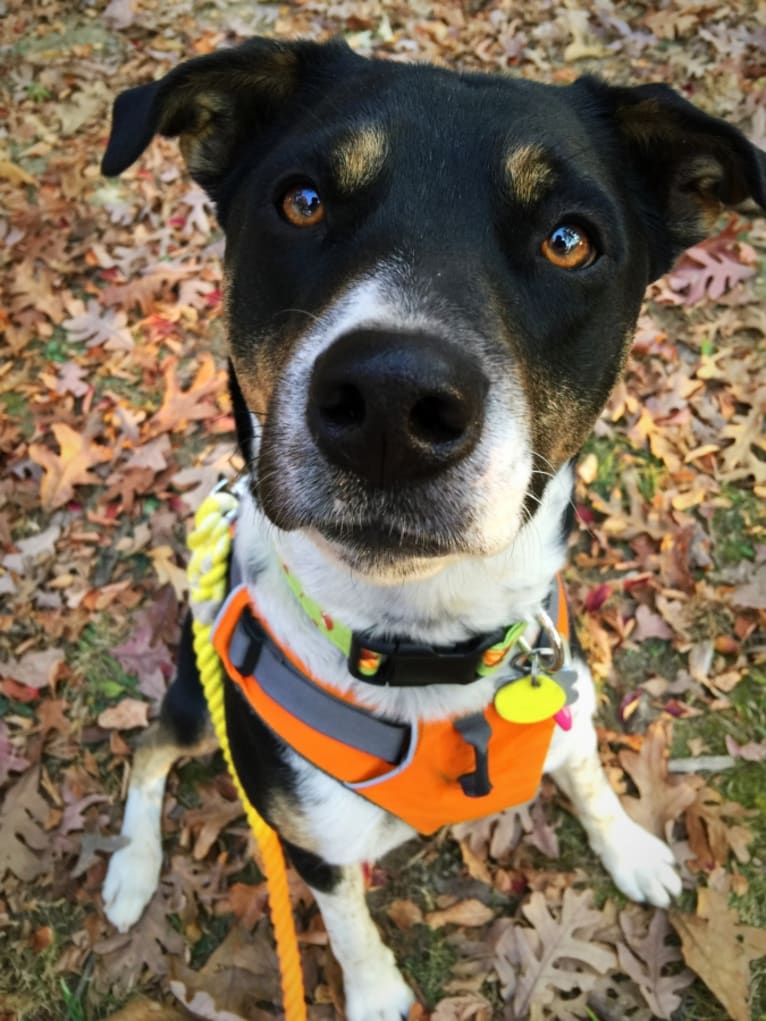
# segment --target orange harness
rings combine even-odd
[[[530,800],[536,794],[555,723],[553,716],[535,723],[512,723],[500,716],[493,704],[471,717],[420,722],[412,727],[380,719],[349,693],[342,693],[314,676],[292,651],[274,637],[247,587],[240,584],[230,593],[214,624],[212,642],[227,672],[252,710],[272,731],[309,762],[423,833],[429,834],[446,824],[478,818]],[[561,580],[557,579],[559,592],[556,628],[565,641],[569,636],[569,618]],[[481,771],[484,782],[473,782]]]

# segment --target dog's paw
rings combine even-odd
[[[673,853],[666,844],[626,816],[614,825],[597,850],[605,867],[609,872],[618,888],[629,898],[638,902],[647,902],[659,908],[668,907],[672,899],[681,893],[682,885]]]
[[[394,962],[393,955],[388,948],[383,948],[385,952],[373,961],[361,963],[354,968],[353,973],[344,974],[347,1021],[400,1021],[407,1016],[415,998],[413,992],[404,980]]]
[[[158,886],[162,859],[161,848],[152,841],[140,842],[134,836],[128,845],[120,849],[111,857],[102,890],[105,914],[111,923],[121,932],[126,932],[138,921]]]

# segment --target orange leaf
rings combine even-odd
[[[456,924],[469,927],[483,925],[494,918],[494,913],[490,907],[475,899],[466,899],[457,903],[446,909],[427,913],[425,917],[427,924],[432,928],[439,928],[447,924]]]
[[[30,444],[29,457],[43,467],[45,473],[41,481],[41,501],[45,509],[55,509],[66,503],[73,497],[75,485],[100,483],[100,479],[90,471],[94,465],[111,460],[112,452],[109,448],[93,442],[87,435],[77,432],[64,423],[56,423],[51,427],[61,450],[61,454],[56,454],[43,444]]]

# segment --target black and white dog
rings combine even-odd
[[[178,137],[191,174],[212,196],[226,236],[225,294],[234,411],[248,476],[238,519],[233,558],[270,631],[317,679],[388,722],[414,727],[477,715],[492,704],[504,670],[457,683],[364,680],[309,618],[286,581],[285,564],[327,614],[370,642],[402,640],[444,652],[523,620],[534,645],[538,619],[565,559],[572,493],[572,462],[601,410],[626,358],[645,288],[712,224],[723,205],[766,201],[766,158],[739,131],[693,107],[666,86],[613,87],[589,77],[566,87],[360,58],[344,45],[257,40],[184,63],[162,79],[119,96],[103,170],[117,175],[138,159],[156,133]],[[296,867],[313,889],[343,975],[350,1021],[392,1021],[407,1013],[413,997],[367,913],[360,866],[413,836],[414,828],[305,760],[249,710],[232,682],[226,696],[230,743],[248,796],[286,842]],[[210,748],[209,730],[187,623],[177,673],[156,723],[138,750],[122,830],[131,842],[112,857],[103,892],[107,915],[122,931],[136,922],[156,887],[161,864],[160,815],[166,774],[176,758]],[[555,726],[544,766],[570,800],[616,886],[630,897],[664,907],[681,888],[670,850],[627,817],[601,769],[591,717],[596,703],[588,668],[575,651],[570,660],[578,689],[569,730]]]

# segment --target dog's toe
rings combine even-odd
[[[680,894],[682,886],[672,851],[665,843],[645,830],[635,822],[626,817],[615,826],[599,852],[603,862],[619,889],[634,901],[647,902],[657,907],[668,907],[672,899]]]
[[[137,922],[154,893],[158,885],[161,863],[161,854],[146,846],[141,846],[133,839],[130,844],[116,852],[111,858],[102,891],[105,913],[110,922],[121,932],[125,932]]]
[[[373,962],[369,962],[362,967],[355,967],[353,974],[345,976],[346,1016],[349,1021],[400,1021],[407,1016],[415,999],[412,991],[394,963],[392,954],[388,951]]]

